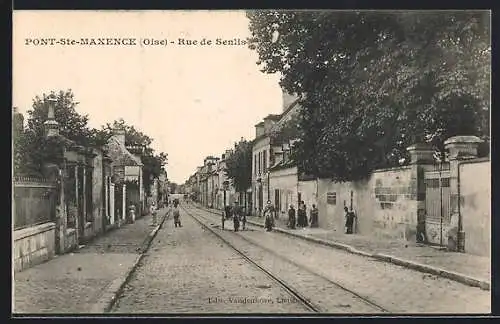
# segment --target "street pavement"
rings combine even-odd
[[[181,211],[182,228],[175,228],[172,220],[167,221],[157,235],[147,254],[142,260],[113,308],[112,313],[227,313],[303,313],[308,311],[300,303],[288,301],[288,293],[259,270],[248,263],[210,232],[201,227],[195,220]]]
[[[279,217],[274,224],[283,231],[306,237],[312,237],[327,241],[348,245],[360,251],[370,254],[383,254],[411,261],[445,270],[481,280],[485,282],[490,282],[491,274],[491,265],[490,258],[481,256],[464,253],[448,252],[438,248],[409,241],[379,239],[357,234],[348,235],[341,232],[319,228],[308,228],[291,230],[286,227],[287,220],[283,217]],[[247,216],[247,224],[256,223],[264,225],[264,217]],[[217,210],[211,209],[212,212],[221,213]]]
[[[259,231],[254,228],[238,234],[262,246],[271,247],[278,254],[307,267],[369,298],[394,313],[487,313],[491,312],[491,292],[468,286],[452,280],[404,268],[396,265],[310,242],[274,232],[265,232],[261,227]],[[211,215],[215,223],[220,217],[205,212],[205,215]]]
[[[151,215],[137,219],[134,224],[128,224],[105,234],[95,239],[87,245],[73,253],[58,256],[51,260],[28,269],[14,274],[13,291],[13,313],[86,313],[92,310],[110,287],[115,285],[117,279],[124,278],[133,266],[141,252],[141,247],[153,228]],[[158,211],[160,215],[166,214],[166,209]]]

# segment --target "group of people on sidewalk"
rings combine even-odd
[[[307,218],[307,208],[304,201],[300,201],[297,212],[292,204],[290,206],[288,212],[288,218],[287,227],[291,229],[301,228],[305,229],[306,227],[315,228],[319,227],[319,214],[317,206],[314,203],[309,213],[309,218]],[[233,206],[225,206],[222,216],[222,229],[224,229],[224,222],[227,220],[232,219],[235,232],[239,231],[241,225],[244,231],[246,227],[246,215],[239,205],[237,201],[235,201]],[[266,231],[271,231],[275,225],[275,219],[277,216],[275,209],[270,200],[268,200],[262,214],[265,219],[265,223],[264,223]],[[354,234],[355,215],[354,211],[344,207],[346,221],[345,226],[346,230],[346,234]]]
[[[318,227],[318,210],[315,204],[313,204],[310,213],[309,219],[307,219],[307,208],[304,201],[300,201],[297,212],[292,204],[288,211],[288,221],[287,226],[291,229],[296,229],[296,227],[303,228],[307,227],[308,225],[312,228]]]

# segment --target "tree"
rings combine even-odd
[[[53,91],[48,95],[44,93],[42,97],[36,96],[33,101],[32,109],[28,111],[27,127],[19,135],[15,143],[15,151],[18,158],[16,173],[32,176],[42,176],[43,164],[53,158],[55,153],[53,149],[58,147],[62,147],[62,139],[47,139],[45,136],[44,122],[47,120],[49,103],[47,99],[52,96],[56,99],[54,113],[55,120],[59,123],[59,133],[64,137],[75,142],[77,145],[92,146],[97,146],[100,144],[93,135],[93,131],[88,128],[88,116],[79,114],[76,110],[78,103],[74,99],[74,95],[71,90],[61,91]]]
[[[245,140],[241,140],[236,146],[234,152],[227,157],[226,162],[226,166],[225,173],[228,178],[232,180],[235,190],[241,194],[247,190],[251,186],[252,168],[252,143]]]
[[[301,104],[304,109],[300,120],[301,136],[297,146],[298,169],[320,177],[330,177],[339,181],[355,180],[364,177],[375,168],[394,166],[401,157],[406,157],[406,147],[416,142],[428,141],[442,149],[443,139],[455,135],[489,135],[489,67],[490,61],[489,18],[486,12],[382,12],[328,12],[252,11],[248,13],[252,35],[249,46],[258,52],[262,71],[266,73],[281,72],[281,85],[288,91],[302,96]]]
[[[280,125],[278,125],[271,130],[270,137],[272,142],[278,144],[287,143],[293,140],[297,139],[301,137],[300,116],[296,114],[292,116],[287,120]]]

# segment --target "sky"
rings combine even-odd
[[[89,126],[99,128],[106,123],[121,118],[153,138],[152,146],[156,151],[168,153],[168,180],[181,184],[190,176],[208,155],[219,156],[241,138],[253,139],[255,135],[254,125],[268,114],[280,113],[282,109],[282,93],[278,83],[280,76],[264,74],[256,63],[259,56],[245,45],[215,45],[216,38],[224,40],[245,39],[249,36],[248,21],[243,11],[26,11],[13,11],[13,104],[23,115],[30,109],[35,96],[52,91],[71,89],[79,103],[76,111],[89,117]],[[115,38],[119,37],[134,38],[137,45],[88,45],[78,44],[82,38]],[[178,45],[180,38],[200,41],[204,38],[212,41],[212,45]],[[145,39],[167,40],[167,45],[141,45]],[[54,38],[60,44],[40,45],[41,38]],[[64,45],[61,39],[76,40],[72,45]]]

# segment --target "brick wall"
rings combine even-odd
[[[21,271],[52,258],[55,252],[55,223],[51,222],[19,230],[13,232],[14,248],[13,258],[15,271]]]

